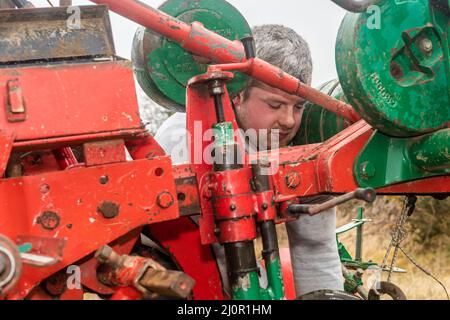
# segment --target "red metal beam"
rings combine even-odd
[[[107,244],[125,235],[138,227],[154,223],[179,218],[174,179],[170,160],[167,156],[150,160],[139,160],[114,164],[46,173],[45,176],[39,175],[8,179],[0,179],[0,193],[5,200],[0,202],[0,219],[1,233],[11,239],[16,239],[22,235],[45,238],[67,239],[61,262],[52,266],[38,269],[25,266],[19,283],[12,295],[24,298],[35,285],[52,274],[90,254],[102,245]],[[171,205],[159,206],[162,193],[172,195],[173,201]],[[14,220],[10,217],[14,212]]]

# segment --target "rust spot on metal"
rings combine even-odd
[[[41,225],[44,229],[49,230],[53,230],[58,227],[60,223],[60,219],[59,215],[55,212],[49,211],[45,211],[47,212],[43,212],[37,219],[36,222]]]
[[[285,176],[285,182],[287,187],[291,189],[293,189],[297,188],[300,184],[300,176],[298,172],[292,171]]]
[[[41,194],[47,194],[50,190],[50,186],[47,184],[43,184],[40,186],[40,190]]]

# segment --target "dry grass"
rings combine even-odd
[[[365,217],[372,220],[365,225],[364,229],[363,252],[363,259],[381,263],[384,257],[391,238],[390,234],[402,206],[402,199],[381,198],[372,206],[365,206]],[[435,237],[426,243],[415,241],[414,234],[416,230],[411,230],[411,225],[407,223],[409,234],[402,244],[408,254],[446,286],[448,291],[450,287],[450,249],[449,234],[442,234]],[[415,300],[419,299],[434,300],[447,299],[445,292],[439,284],[412,264],[400,251],[396,266],[406,270],[406,273],[394,273],[391,280],[404,291],[408,299]],[[351,204],[338,209],[338,226],[349,222],[357,215]],[[355,243],[355,232],[352,231],[339,237],[350,253],[354,253]],[[371,275],[367,280],[368,284],[375,278]],[[421,214],[421,206],[414,215]],[[384,272],[383,281],[388,274]]]

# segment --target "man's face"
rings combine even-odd
[[[235,104],[237,119],[240,127],[245,131],[253,129],[258,132],[262,129],[267,129],[269,137],[267,138],[269,150],[272,146],[270,136],[271,130],[279,130],[279,147],[286,147],[292,140],[299,129],[304,108],[303,107],[305,100],[297,96],[288,94],[276,88],[271,87],[262,83],[258,83],[258,85],[251,87],[248,93],[248,98],[244,100],[242,93],[234,100]],[[266,144],[259,141],[259,146]]]

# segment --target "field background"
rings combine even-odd
[[[405,226],[409,234],[402,244],[406,252],[416,261],[438,279],[450,290],[450,198],[441,201],[428,197],[419,197],[415,210],[412,216],[408,218]],[[391,238],[390,233],[403,206],[404,197],[379,197],[373,205],[363,205],[365,218],[373,220],[364,224],[363,251],[363,261],[371,260],[378,263],[382,262]],[[447,299],[445,292],[439,284],[412,264],[400,251],[396,266],[406,270],[408,273],[393,273],[391,281],[400,287],[405,293],[408,299],[414,300],[421,299],[440,300]],[[353,201],[338,207],[337,214],[337,226],[341,226],[356,218],[356,208],[362,204],[359,202]],[[346,247],[350,254],[354,256],[356,231],[351,231],[340,236],[340,240]],[[287,237],[284,226],[280,225],[278,229],[280,246],[288,247]],[[369,270],[364,277],[365,283],[369,284],[375,282],[375,274]],[[382,280],[386,279],[387,273],[385,272]]]

